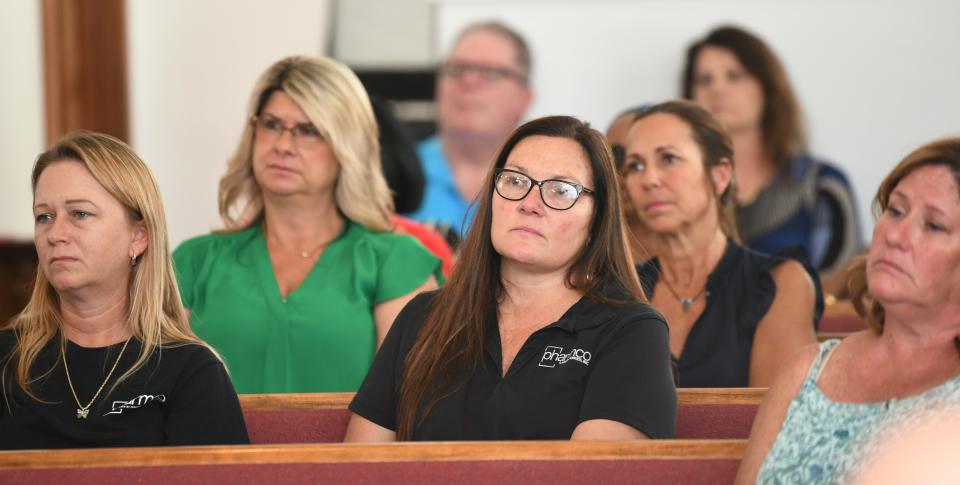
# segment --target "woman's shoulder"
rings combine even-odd
[[[402,317],[404,321],[410,321],[416,324],[418,329],[422,322],[432,303],[442,290],[438,288],[433,290],[422,292],[418,294],[406,304],[396,318],[396,322],[400,322]]]
[[[442,289],[437,289],[424,292],[418,294],[405,305],[397,315],[389,332],[399,332],[401,344],[404,348],[408,349],[412,346],[417,334],[422,326],[432,303]]]
[[[724,278],[725,282],[731,290],[737,292],[752,303],[747,310],[751,317],[745,320],[758,322],[778,295],[790,298],[811,291],[814,303],[814,322],[819,321],[823,310],[822,291],[817,273],[810,262],[805,250],[799,245],[788,246],[771,255],[731,243],[737,247],[731,264],[738,267],[727,271],[736,275],[733,279]]]
[[[824,362],[824,357],[834,349],[840,342],[836,339],[826,340],[828,341],[807,344],[794,351],[793,355],[788,355],[778,380],[784,380],[788,383],[802,383],[807,377],[812,378],[818,372],[820,367]]]
[[[809,258],[804,248],[798,245],[787,246],[772,254],[757,251],[747,247],[739,245],[731,241],[731,245],[734,253],[731,259],[732,264],[736,264],[741,273],[754,280],[770,277],[775,279],[779,278],[798,279],[816,278],[816,272],[810,263]]]
[[[422,244],[410,235],[391,231],[385,232],[373,231],[352,222],[340,249],[356,268],[368,268],[373,273],[381,273],[390,275],[391,280],[406,284],[411,278],[419,284],[431,273],[436,273],[439,282],[441,261]]]
[[[11,329],[5,328],[0,331],[0,365],[4,362],[16,345],[17,341],[17,334]]]
[[[821,343],[811,343],[799,348],[785,360],[773,382],[764,400],[779,403],[775,406],[785,409],[801,392],[805,382],[809,379],[815,380],[824,356],[828,352],[836,345],[837,341],[829,341]]]
[[[841,166],[833,162],[809,153],[800,153],[792,159],[789,164],[789,173],[791,179],[805,179],[811,182],[811,187],[815,187],[821,189],[837,184],[842,187],[844,192],[849,192],[852,186],[848,176]]]
[[[351,226],[348,231],[350,238],[357,244],[366,245],[371,247],[376,250],[389,252],[397,248],[404,249],[425,249],[412,235],[395,231],[377,231],[369,229],[359,224],[351,222]]]
[[[666,325],[666,320],[664,316],[650,304],[647,302],[637,300],[624,305],[623,314],[628,315],[631,320],[657,322]]]
[[[649,332],[668,331],[668,325],[664,316],[650,304],[642,300],[638,300],[610,302],[595,302],[597,309],[592,316],[588,314],[588,318],[595,319],[595,322],[604,324],[608,331],[616,333],[623,332]]]
[[[849,178],[844,170],[838,165],[826,160],[820,159],[815,159],[816,167],[816,177],[819,179],[829,178],[841,181],[845,185],[850,186]]]
[[[221,360],[214,351],[208,346],[200,342],[189,341],[185,342],[170,343],[159,346],[153,353],[158,357],[161,366],[166,361],[173,365],[180,367],[187,373],[192,369],[198,369],[210,365],[223,365]]]
[[[253,226],[239,231],[223,232],[215,232],[191,238],[183,242],[174,250],[173,255],[176,258],[188,257],[210,253],[220,253],[248,242],[253,235],[259,230],[259,227]]]

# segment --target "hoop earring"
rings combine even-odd
[[[136,265],[138,256],[137,254],[130,256],[130,266],[132,267]]]

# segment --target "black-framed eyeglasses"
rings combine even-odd
[[[275,117],[269,115],[255,116],[250,119],[254,127],[256,138],[268,143],[272,143],[281,138],[284,132],[290,131],[293,142],[298,148],[308,149],[317,147],[323,140],[323,137],[317,129],[312,123],[300,123],[289,126],[285,126],[281,120]]]
[[[502,198],[513,201],[523,200],[529,193],[534,185],[539,186],[540,198],[546,206],[556,210],[568,210],[578,201],[581,194],[593,194],[594,191],[576,183],[558,179],[550,179],[539,181],[517,170],[498,168],[495,172],[495,190]]]
[[[445,63],[440,66],[438,72],[442,76],[459,79],[471,72],[475,73],[482,80],[488,82],[497,82],[508,79],[512,79],[524,85],[527,83],[527,77],[523,74],[513,69],[486,64],[454,61]]]

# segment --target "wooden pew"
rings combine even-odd
[[[275,394],[241,395],[240,399],[251,440],[255,444],[288,443],[326,443],[343,441],[350,412],[346,409],[354,393],[318,393],[314,394]],[[764,388],[730,388],[726,389],[678,389],[679,408],[676,438],[681,439],[747,439],[758,406],[765,392]]]
[[[825,307],[824,312],[818,327],[818,332],[823,333],[851,333],[869,328],[866,323],[856,312],[852,304],[849,300],[838,300]]]
[[[634,441],[592,442],[548,441],[350,444],[271,445],[11,451],[0,452],[0,483],[27,483],[34,485],[53,483],[127,483],[157,484],[184,483],[306,483],[325,482],[348,483],[547,483],[732,483],[746,444],[744,440],[641,440]]]

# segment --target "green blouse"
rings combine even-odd
[[[205,235],[184,242],[174,251],[173,258],[184,304],[190,311],[193,331],[219,351],[227,364],[237,393],[340,392],[356,391],[364,378],[376,352],[376,336],[373,309],[377,304],[409,293],[420,286],[432,275],[441,283],[440,261],[409,235],[374,232],[348,220],[337,239],[328,246],[300,286],[283,300],[276,280],[260,224],[239,232]]]

